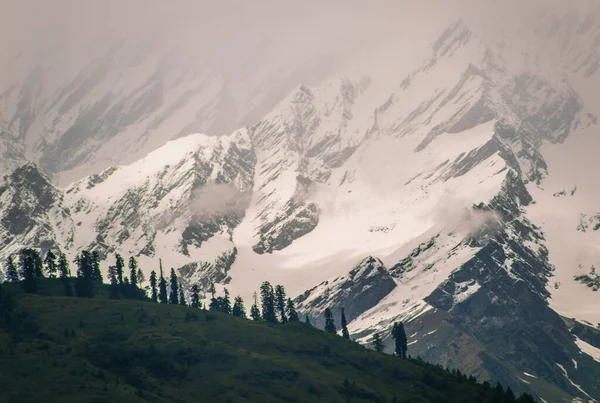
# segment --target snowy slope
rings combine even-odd
[[[133,149],[116,138],[112,132],[68,152],[75,167],[86,148],[99,146],[98,162],[107,163],[102,153],[118,150],[133,160],[79,180],[64,190],[50,186],[53,203],[40,209],[40,219],[52,221],[41,244],[34,236],[21,236],[0,254],[2,259],[22,244],[64,248],[72,254],[83,248],[94,248],[110,258],[114,251],[139,256],[144,271],[155,270],[161,257],[166,267],[178,268],[186,284],[217,281],[248,300],[264,279],[285,286],[289,296],[298,296],[300,311],[318,320],[324,307],[348,308],[351,332],[360,342],[367,342],[375,331],[387,332],[394,321],[406,321],[412,351],[432,360],[534,392],[547,399],[558,391],[569,396],[600,396],[599,387],[587,374],[600,372],[597,362],[586,353],[599,346],[581,344],[558,314],[593,323],[600,322],[596,293],[572,279],[598,261],[595,225],[598,204],[594,173],[597,99],[589,90],[600,77],[593,70],[597,47],[586,48],[581,38],[600,32],[594,21],[570,14],[563,18],[541,16],[533,39],[498,41],[467,18],[451,24],[431,46],[417,68],[368,68],[386,62],[386,51],[373,51],[378,60],[355,60],[318,85],[298,85],[255,124],[222,137],[200,135],[180,136],[188,129],[160,122],[149,132],[147,126],[173,101],[147,106],[153,82],[136,73],[140,81],[112,77],[106,84],[122,83],[121,94],[101,106],[87,101],[100,95],[88,91],[72,108],[94,114],[104,131],[107,118],[126,124]],[[212,103],[219,97],[220,80],[183,71],[176,80],[171,69],[162,79],[175,80],[179,89],[201,87]],[[57,142],[78,118],[68,106],[56,121]],[[537,40],[557,32],[566,40],[555,46],[536,49]],[[30,207],[1,193],[3,210]],[[79,82],[56,100],[58,106],[81,92]],[[562,63],[549,68],[543,61],[560,54]],[[27,118],[8,128],[16,137]],[[147,151],[167,138],[175,139],[147,155]],[[535,375],[541,380],[522,382],[523,372]],[[218,109],[207,107],[202,124]],[[16,232],[3,223],[6,240]],[[50,155],[34,147],[28,154]],[[585,214],[586,232],[581,231],[581,214]]]

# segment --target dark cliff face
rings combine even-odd
[[[10,175],[0,179],[0,249],[12,245],[16,247],[19,242],[35,245],[44,252],[51,248],[56,249],[58,245],[54,228],[50,216],[57,215],[56,219],[67,221],[69,213],[62,205],[62,194],[51,182],[49,178],[42,174],[34,164],[27,164],[18,168]]]
[[[482,377],[503,382],[518,390],[530,390],[546,398],[557,393],[550,384],[573,396],[586,396],[570,383],[560,366],[566,370],[570,379],[596,399],[600,394],[600,384],[588,377],[581,368],[600,374],[600,364],[579,355],[571,333],[559,315],[550,308],[547,302],[549,294],[545,287],[553,269],[548,260],[548,253],[543,244],[543,237],[538,228],[522,216],[520,206],[528,204],[532,198],[516,174],[509,172],[501,192],[486,205],[475,206],[477,209],[497,212],[499,222],[481,228],[464,242],[481,248],[469,260],[459,267],[425,300],[436,309],[435,313],[429,313],[407,326],[410,332],[417,331],[422,334],[437,328],[435,340],[425,337],[411,346],[414,352],[429,360],[453,367],[472,369]],[[525,372],[536,376],[544,382],[526,380]],[[461,298],[467,290],[471,291],[466,298]],[[573,362],[575,356],[580,364]]]
[[[339,328],[341,309],[344,308],[347,320],[351,321],[376,305],[396,287],[396,283],[381,261],[373,257],[367,257],[357,264],[347,275],[338,277],[324,282],[300,295],[296,300],[299,312],[303,315],[308,315],[314,325],[320,328],[324,326],[323,312],[327,307],[331,310]]]

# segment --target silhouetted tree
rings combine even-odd
[[[7,262],[5,272],[5,281],[13,283],[18,283],[19,281],[19,276],[17,266],[12,255],[10,255]]]
[[[191,298],[191,307],[194,308],[200,308],[199,288],[197,284],[193,284],[191,290],[192,293]]]
[[[108,273],[110,285],[109,299],[118,299],[119,297],[119,286],[116,266],[111,265],[108,270]]]
[[[100,257],[98,252],[97,251],[93,251],[91,257],[92,255],[93,275],[92,273],[93,280],[95,283],[102,284],[103,282],[103,277],[100,268]]]
[[[346,339],[350,339],[350,335],[347,326],[347,322],[345,314],[345,310],[346,309],[342,308],[341,313],[341,318],[342,336]]]
[[[179,282],[179,287],[178,285],[179,291],[179,304],[183,306],[187,306],[184,290],[181,284],[181,282]]]
[[[209,293],[211,294],[211,298],[209,302],[209,310],[219,310],[217,306],[216,295],[216,290],[214,282],[211,280],[210,284]]]
[[[179,294],[178,285],[178,279],[174,269],[172,268],[171,267],[170,282],[170,286],[169,303],[175,305],[179,304],[178,303]]]
[[[143,272],[140,268],[138,268],[137,275],[137,281],[140,289],[142,289],[143,288],[143,284],[146,280],[145,276]]]
[[[155,271],[154,270],[151,272],[150,279],[151,299],[154,303],[158,302],[158,281],[157,276]]]
[[[399,357],[403,359],[407,359],[407,338],[404,327],[403,322],[394,323],[392,330],[392,336],[395,342],[395,349],[394,354]]]
[[[132,255],[129,260],[130,279],[130,283],[132,288],[132,296],[135,296],[137,288],[138,282],[137,276],[138,270],[138,264],[136,258]]]
[[[295,322],[299,321],[299,317],[297,312],[296,309],[294,301],[290,298],[288,298],[287,302],[287,306],[286,308],[288,320],[291,322]]]
[[[227,288],[224,288],[224,295],[222,303],[222,312],[226,313],[227,314],[231,314],[232,312],[232,307],[229,292]]]
[[[324,329],[327,333],[336,334],[337,332],[335,324],[331,310],[328,308],[326,308],[324,313],[325,319],[325,327]]]
[[[44,260],[44,264],[45,268],[48,278],[56,278],[57,272],[57,263],[56,259],[57,259],[56,255],[51,251],[53,250],[48,250],[48,251]]]
[[[236,296],[234,300],[234,304],[232,310],[232,315],[236,317],[245,318],[246,318],[246,313],[244,304],[243,300],[240,296]]]
[[[25,292],[30,293],[35,293],[37,290],[37,281],[38,277],[41,277],[42,267],[42,260],[38,251],[30,248],[25,248],[20,251],[20,258],[19,262],[20,266],[20,275],[23,280],[22,285]]]
[[[121,285],[124,284],[124,279],[123,279],[125,263],[123,257],[119,254],[117,252],[116,256],[116,260],[115,267],[116,265],[118,283]]]
[[[384,350],[384,346],[380,333],[375,333],[373,337],[372,346],[373,344],[373,349],[378,352],[383,352]]]
[[[93,295],[93,288],[94,260],[92,255],[89,251],[83,250],[76,259],[77,269],[77,276],[75,284],[75,292],[78,297],[85,298],[91,298]]]
[[[281,323],[287,323],[286,310],[286,294],[283,286],[277,285],[275,288],[275,304],[279,319]]]
[[[504,401],[508,403],[509,402],[511,403],[516,402],[516,397],[514,394],[514,393],[510,387],[507,387],[504,398]]]
[[[158,297],[159,302],[164,304],[168,303],[167,282],[164,276],[162,264],[162,260],[159,260],[160,268],[159,288],[159,292]]]
[[[262,318],[265,322],[276,323],[278,322],[277,317],[275,311],[275,297],[273,288],[271,284],[267,281],[262,283],[260,290],[261,292],[261,298]]]
[[[263,320],[262,319],[260,311],[258,304],[258,300],[256,292],[254,292],[253,297],[253,305],[251,306],[250,315],[252,319],[252,320],[257,321]]]
[[[311,325],[312,327],[312,324],[311,323],[308,315],[306,315],[305,318],[305,322],[307,325]]]
[[[70,281],[71,274],[69,262],[66,255],[62,252],[59,257],[58,266],[58,270],[59,276],[63,283],[65,296],[72,296],[71,279]]]

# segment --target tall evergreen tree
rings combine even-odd
[[[37,278],[43,278],[44,276],[44,272],[43,274],[44,268],[43,261],[40,252],[36,249],[31,249],[31,258],[33,263],[35,276]]]
[[[328,308],[326,308],[324,313],[325,319],[325,329],[324,327],[325,332],[333,334],[336,334],[337,332],[335,324],[331,310]]]
[[[169,303],[175,305],[179,304],[178,303],[179,294],[178,285],[178,279],[174,269],[172,268],[171,267],[170,282],[170,286]]]
[[[181,284],[181,282],[179,282],[179,304],[183,306],[187,306],[184,290]]]
[[[94,260],[92,254],[84,249],[76,259],[77,269],[77,276],[75,284],[75,292],[78,297],[86,298],[90,298],[93,296],[94,270]]]
[[[246,313],[244,304],[243,300],[240,296],[236,296],[234,300],[234,304],[232,310],[232,315],[236,317],[246,318]]]
[[[380,333],[375,333],[373,337],[372,346],[373,344],[373,349],[378,352],[383,352],[384,350],[384,346]]]
[[[124,272],[125,263],[123,257],[119,254],[117,253],[115,257],[116,258],[116,262],[115,264],[117,272],[117,279],[119,284],[122,285],[124,282],[123,278]]]
[[[252,320],[257,321],[263,320],[262,319],[258,303],[257,293],[255,292],[254,291],[253,298],[253,305],[251,306],[250,315],[252,319]]]
[[[158,281],[157,276],[155,271],[154,270],[151,272],[150,279],[151,299],[154,303],[158,302]]]
[[[312,325],[311,323],[308,315],[306,315],[305,318],[305,324],[313,326]]]
[[[61,253],[59,257],[58,266],[58,273],[60,278],[67,278],[71,276],[71,273],[69,261],[67,257],[64,253]]]
[[[267,322],[274,323],[278,323],[277,317],[275,311],[275,297],[273,288],[271,284],[267,281],[262,283],[260,290],[261,295],[262,319]]]
[[[112,265],[111,265],[108,270],[109,281],[110,283],[109,290],[110,288],[109,298],[112,299],[118,299],[119,297],[119,287],[117,271],[116,266]]]
[[[141,289],[143,288],[143,284],[146,280],[145,276],[143,272],[140,268],[138,268],[137,273],[137,281],[139,285],[140,290]]]
[[[94,282],[100,284],[104,283],[103,282],[103,277],[100,268],[100,257],[98,252],[97,251],[93,251],[91,256],[92,258],[93,271],[92,276]]]
[[[167,282],[164,276],[162,264],[162,260],[159,260],[160,268],[159,288],[159,292],[158,297],[159,302],[164,304],[168,303],[167,284]]]
[[[137,289],[138,281],[137,279],[138,265],[136,258],[132,255],[129,260],[130,280],[131,285],[134,292],[133,293],[135,296],[135,290]]]
[[[19,276],[17,266],[15,263],[14,258],[12,255],[10,255],[7,262],[5,272],[5,280],[8,282],[14,283],[18,283],[19,281]]]
[[[232,307],[228,289],[224,287],[224,297],[222,303],[222,311],[227,314],[231,314],[232,312]]]
[[[30,248],[25,248],[20,251],[20,257],[19,261],[20,267],[20,275],[23,280],[22,285],[25,292],[30,293],[35,293],[37,290],[37,281],[38,275],[41,270],[37,265],[41,265],[41,259],[38,251]]]
[[[283,286],[277,285],[275,288],[275,299],[276,309],[281,323],[286,323],[288,319],[286,313],[286,294]]]
[[[218,305],[216,299],[216,290],[214,282],[211,279],[209,291],[211,295],[211,298],[209,302],[209,310],[218,310]]]
[[[192,294],[191,299],[191,307],[194,308],[200,308],[199,288],[197,284],[193,284],[191,290]]]
[[[48,251],[44,260],[44,264],[45,268],[48,278],[56,278],[57,272],[57,263],[56,259],[57,259],[56,255],[51,251],[53,250],[48,250]]]
[[[59,276],[63,283],[65,296],[72,296],[73,292],[71,286],[71,272],[69,262],[66,255],[62,252],[59,257],[58,266],[58,270]]]
[[[341,318],[342,336],[346,339],[350,339],[350,335],[347,326],[347,322],[345,314],[345,310],[346,309],[342,308],[341,313]]]
[[[290,298],[288,298],[287,303],[286,312],[287,310],[287,317],[290,322],[295,322],[299,321],[299,317],[297,312],[296,309],[294,301]]]
[[[404,327],[403,322],[398,323],[394,323],[392,330],[392,336],[395,342],[395,349],[394,354],[402,359],[407,359],[407,338]]]

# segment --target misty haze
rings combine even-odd
[[[600,402],[600,198],[596,152],[600,149],[600,4],[593,0],[553,1],[430,0],[316,1],[0,0],[0,373],[0,402]]]

